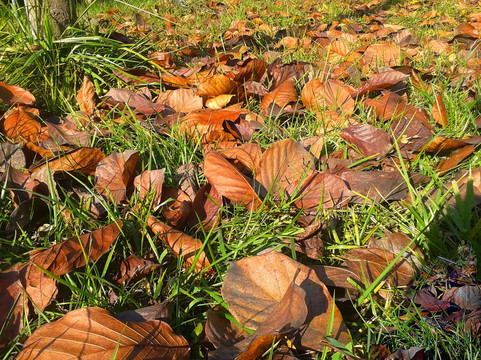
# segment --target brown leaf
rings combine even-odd
[[[49,271],[57,276],[64,275],[80,267],[85,266],[87,262],[94,261],[107,251],[119,235],[122,224],[120,220],[97,230],[61,242],[37,253],[31,257],[31,263]]]
[[[217,74],[207,78],[199,84],[197,92],[198,96],[209,98],[224,94],[233,94],[237,88],[239,84],[235,81],[225,75]]]
[[[423,151],[427,153],[436,153],[442,151],[447,151],[457,149],[466,146],[466,142],[460,140],[447,138],[442,136],[437,137],[432,139],[427,142],[423,143],[416,148],[415,151]]]
[[[356,249],[351,249],[346,252],[342,256],[348,269],[358,275],[362,281],[367,281],[367,285],[369,285],[380,276],[382,272],[386,269],[389,264],[393,262],[397,255],[387,250],[372,248],[368,249],[358,248]],[[414,275],[414,271],[410,264],[405,259],[400,258],[387,274],[387,279],[386,279],[391,286],[408,286],[411,282]]]
[[[327,172],[315,172],[300,181],[293,182],[287,190],[290,196],[295,198],[295,205],[300,209],[304,209],[305,213],[315,215],[321,207],[326,209],[337,208],[344,208],[352,195],[345,181],[337,175]]]
[[[406,80],[408,76],[402,72],[396,71],[386,71],[379,73],[375,74],[366,81],[361,84],[352,95],[353,98],[367,94],[371,92],[386,89],[399,83]]]
[[[138,258],[135,254],[131,254],[127,259],[123,260],[120,266],[120,273],[121,277],[116,281],[120,284],[127,282],[134,282],[139,280],[147,276],[151,272],[160,266],[160,264],[157,264],[150,260],[146,259],[142,259]]]
[[[234,202],[240,203],[250,211],[254,211],[260,208],[263,203],[252,187],[248,179],[241,174],[229,161],[220,154],[213,151],[207,154],[204,161],[204,173],[209,182],[216,190],[219,194]]]
[[[429,123],[429,117],[425,111],[408,104],[405,101],[402,97],[394,93],[386,91],[380,99],[366,99],[363,104],[366,106],[374,107],[377,117],[384,122],[393,119],[401,119],[403,116],[410,120],[416,120],[422,122],[428,129],[432,129]]]
[[[424,359],[425,349],[420,347],[411,347],[409,350],[399,349],[395,352],[386,358],[385,360],[422,360]]]
[[[192,205],[192,211],[187,223],[190,228],[200,224],[205,231],[210,231],[215,226],[216,226],[219,220],[219,211],[222,206],[222,196],[210,184],[206,184],[197,192]]]
[[[46,275],[39,269],[30,263],[18,265],[10,269],[0,273],[0,321],[3,329],[0,335],[0,348],[2,348],[22,330],[24,323],[28,317],[32,308],[42,311],[47,307],[57,294],[56,281]]]
[[[36,100],[34,96],[28,91],[19,87],[14,85],[10,85],[2,82],[0,82],[0,99],[8,106],[16,104],[21,104],[30,105],[34,104]]]
[[[70,172],[77,171],[86,175],[91,175],[95,174],[97,166],[106,156],[97,148],[79,148],[64,155],[47,159],[41,163],[30,169],[32,176],[48,184],[48,175],[58,172]]]
[[[153,207],[155,208],[161,204],[162,187],[164,180],[165,169],[161,169],[159,170],[146,170],[141,174],[135,177],[133,183],[135,187],[139,193],[139,199],[142,201],[146,200],[150,200]]]
[[[304,86],[301,94],[303,103],[308,109],[319,110],[326,108],[329,110],[340,110],[347,115],[351,115],[354,111],[355,103],[352,97],[349,88],[343,82],[336,80],[328,80],[324,83],[317,79],[311,81]]]
[[[236,121],[244,110],[219,110],[205,109],[207,110],[202,110],[191,112],[179,120],[178,130],[186,134],[187,138],[200,138],[203,144],[208,143],[212,140],[227,141],[235,139],[234,135],[225,129],[224,125],[226,120]]]
[[[432,109],[432,114],[435,121],[442,126],[445,127],[447,126],[447,118],[446,109],[442,98],[442,94],[441,93],[436,96],[435,104],[434,102]]]
[[[289,139],[286,139],[273,144],[263,153],[259,167],[259,171],[256,174],[256,180],[260,182],[264,187],[268,191],[272,190],[274,195],[278,195],[283,190],[285,190],[293,183],[308,176],[314,168],[314,159],[311,154],[304,149],[301,144]]]
[[[114,74],[128,84],[135,85],[146,85],[154,83],[160,83],[160,79],[158,75],[154,73],[141,69],[122,69],[118,70],[114,70]]]
[[[368,243],[368,248],[376,248],[390,251],[396,254],[398,254],[411,243],[411,239],[405,234],[401,233],[390,233],[380,239],[371,239]],[[419,248],[413,243],[409,248],[403,255],[403,257],[411,262],[411,264],[414,264],[419,271],[423,267],[419,259],[424,259],[423,254]]]
[[[158,114],[165,110],[166,107],[162,104],[154,103],[152,102],[142,95],[133,92],[127,89],[110,89],[105,96],[107,102],[113,105],[121,104],[126,105],[135,112],[146,115]]]
[[[438,170],[440,175],[444,175],[448,171],[452,169],[458,165],[462,161],[469,156],[474,153],[475,149],[474,145],[468,145],[454,151],[448,158],[441,161],[438,166]]]
[[[265,72],[267,67],[267,63],[261,59],[251,59],[245,63],[241,66],[237,67],[238,71],[233,80],[241,84],[243,84],[248,81],[252,81],[259,82],[262,78]]]
[[[37,116],[30,110],[36,110],[23,107],[15,108],[5,113],[1,128],[2,133],[14,143],[25,142],[38,142],[48,138],[48,134],[42,130],[41,125],[37,120]]]
[[[356,146],[365,157],[368,157],[376,155],[376,158],[381,158],[390,150],[392,145],[390,137],[388,133],[381,129],[368,124],[362,124],[358,125],[352,125],[343,129],[341,133],[341,137],[348,142]]]
[[[252,172],[256,172],[259,168],[262,156],[262,150],[258,144],[252,143],[246,143],[242,145],[219,151],[226,158],[231,160],[235,160],[234,164],[239,167],[237,162],[239,162],[248,169]]]
[[[176,90],[168,90],[162,93],[160,93],[155,102],[169,106],[177,112],[189,112],[202,109],[203,105],[203,101],[201,97],[196,95],[193,90],[189,89],[178,89]]]
[[[297,102],[297,92],[294,86],[294,80],[287,80],[281,85],[277,88],[264,96],[260,104],[263,115],[268,115],[268,108],[273,104],[275,104],[281,108],[283,108],[293,101],[293,103]]]
[[[0,143],[0,173],[6,172],[9,167],[16,168],[24,168],[26,165],[26,158],[24,153],[22,150],[22,144],[13,144],[9,142],[4,143]]]
[[[217,348],[231,346],[238,342],[239,342],[248,337],[250,334],[240,326],[226,318],[227,311],[220,307],[207,310],[207,320],[205,326],[205,331],[207,339]]]
[[[134,178],[137,167],[139,156],[139,151],[127,150],[122,153],[115,152],[100,161],[95,172],[95,188],[97,189],[98,193],[118,204],[127,199],[128,192],[128,188],[131,184]]]
[[[461,287],[452,287],[451,289],[447,289],[443,295],[441,300],[453,302],[462,309],[473,310],[481,309],[481,285],[476,285],[470,286],[466,285]]]
[[[324,284],[320,281],[312,270],[280,253],[270,252],[263,255],[248,258],[232,263],[224,279],[222,294],[224,301],[229,305],[229,309],[235,319],[245,326],[252,329],[258,329],[269,322],[275,306],[280,303],[289,288],[293,283],[299,286],[306,294],[305,302],[308,310],[308,315],[306,321],[307,328],[302,332],[300,341],[303,347],[320,350],[325,343],[324,336],[328,333],[329,319],[333,313],[334,318],[331,336],[344,344],[349,343],[349,336],[344,326],[341,314],[333,302],[331,297]]]
[[[16,206],[38,194],[48,195],[49,193],[48,187],[43,183],[36,180],[30,176],[19,170],[14,168],[10,168],[7,173],[3,180],[6,181],[6,186],[10,192],[12,196],[12,200]]]
[[[319,279],[321,281],[327,286],[344,288],[357,291],[357,288],[347,281],[348,277],[357,283],[361,283],[360,277],[355,273],[345,268],[339,267],[320,265],[310,265],[309,267],[314,271]]]
[[[95,89],[94,85],[88,77],[84,76],[83,82],[81,88],[78,93],[76,98],[79,105],[80,110],[84,112],[87,116],[91,116],[95,110],[98,98]]]
[[[201,241],[190,236],[180,231],[176,230],[152,216],[148,217],[147,224],[151,229],[173,252],[176,257],[182,256],[184,260],[184,267],[189,268],[194,265],[195,269],[197,272],[210,266],[210,263],[203,251],[199,252],[203,245]],[[212,273],[212,268],[207,271]]]
[[[65,359],[94,357],[98,359],[124,358],[135,359],[189,359],[189,345],[183,337],[175,335],[169,325],[158,320],[143,322],[130,322],[124,323],[112,317],[108,311],[100,308],[88,307],[72,311],[59,320],[42,326],[34,332],[25,344],[17,359]]]
[[[375,67],[392,67],[400,64],[401,54],[400,50],[396,44],[392,43],[386,43],[384,44],[373,44],[368,47],[364,53],[362,59],[362,63],[367,66],[368,65]]]
[[[37,197],[33,197],[19,204],[10,214],[9,221],[6,227],[6,231],[31,230],[37,228],[49,220],[50,206],[48,202],[41,198]]]

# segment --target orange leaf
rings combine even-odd
[[[97,101],[97,96],[94,85],[87,76],[84,76],[83,82],[81,88],[78,93],[76,98],[79,105],[80,110],[84,112],[87,116],[91,116],[94,113]]]
[[[296,90],[294,86],[294,80],[287,80],[280,86],[273,91],[265,95],[260,105],[263,113],[264,114],[268,113],[268,109],[272,104],[276,104],[281,108],[283,108],[292,102],[297,102],[297,94]]]
[[[6,105],[23,104],[28,105],[32,105],[36,100],[34,96],[28,91],[19,87],[14,85],[10,85],[2,82],[0,82],[0,98]]]
[[[227,76],[221,74],[217,74],[209,77],[199,84],[197,92],[197,95],[204,97],[210,98],[215,97],[219,95],[226,94],[230,94],[234,93],[237,88],[239,84]]]
[[[59,320],[43,325],[32,334],[25,344],[17,359],[23,360],[36,359],[55,359],[60,360],[76,358],[88,358],[105,359],[120,358],[136,360],[145,359],[189,359],[190,350],[187,341],[181,336],[175,335],[168,324],[159,320],[154,320],[143,322],[128,322],[124,323],[116,319],[106,310],[93,307],[89,307],[72,311]]]
[[[197,272],[210,266],[210,262],[204,252],[200,250],[203,245],[201,241],[173,228],[162,222],[153,216],[149,216],[147,220],[147,224],[151,229],[173,252],[176,257],[182,256],[184,260],[184,267],[189,268],[194,265],[195,269]],[[213,269],[209,269],[208,272],[211,273]],[[193,263],[197,256],[197,262]]]
[[[302,101],[305,106],[314,110],[319,110],[326,107],[329,110],[335,110],[340,109],[345,115],[351,115],[354,111],[355,103],[351,96],[351,91],[347,85],[337,80],[328,80],[323,83],[318,79],[311,81],[305,85],[302,91]]]
[[[242,204],[250,211],[254,211],[260,208],[263,203],[252,187],[248,179],[243,175],[220,154],[218,152],[212,151],[206,155],[204,163],[204,173],[209,182],[216,190],[219,194],[234,202]]]
[[[447,126],[447,115],[445,106],[442,98],[442,94],[441,93],[436,96],[435,104],[434,102],[432,109],[432,114],[435,121],[442,126],[445,127]]]
[[[5,113],[5,117],[2,128],[2,133],[12,141],[16,143],[23,142],[39,142],[48,138],[48,133],[47,133],[41,129],[41,124],[37,121],[37,117],[28,107],[18,107]]]

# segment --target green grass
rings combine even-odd
[[[17,231],[13,234],[4,230],[14,206],[5,188],[0,193],[0,221],[1,271],[28,259],[28,252],[54,244],[119,219],[124,221],[123,232],[112,248],[96,262],[57,279],[59,292],[55,303],[26,323],[24,331],[0,352],[4,360],[18,353],[25,338],[41,325],[59,318],[68,311],[87,306],[98,306],[116,313],[169,299],[170,326],[194,345],[192,358],[205,358],[206,349],[202,342],[206,310],[222,302],[221,285],[230,262],[254,255],[270,248],[279,248],[287,254],[296,254],[283,239],[291,239],[303,229],[295,222],[299,213],[288,200],[277,203],[267,197],[268,211],[248,212],[244,207],[222,207],[223,222],[212,231],[192,230],[190,234],[202,240],[215,273],[211,278],[182,267],[180,262],[146,227],[148,215],[163,216],[147,202],[137,211],[132,210],[139,200],[134,196],[127,205],[114,205],[97,196],[108,212],[102,221],[94,219],[83,203],[69,194],[70,180],[87,189],[92,188],[94,177],[70,178],[52,188],[46,198],[50,205],[49,229],[43,234]],[[81,4],[77,12],[82,15],[73,30],[60,41],[48,36],[37,43],[30,35],[21,9],[14,10],[7,4],[0,4],[0,81],[17,85],[32,91],[37,98],[39,108],[59,116],[76,115],[76,97],[84,75],[91,77],[100,96],[113,87],[128,87],[112,73],[119,68],[142,68],[159,73],[146,59],[149,51],[173,52],[180,67],[186,60],[176,50],[191,43],[205,56],[209,42],[220,42],[233,21],[246,19],[246,14],[255,13],[269,28],[268,36],[287,28],[286,35],[304,37],[306,32],[305,26],[314,21],[307,16],[313,11],[320,11],[326,24],[345,19],[361,25],[367,20],[347,6],[309,1],[305,2],[284,0],[276,2],[240,1],[236,6],[225,1],[217,11],[207,7],[204,1],[194,0],[183,3],[147,0],[131,6],[115,1],[94,1],[91,5]],[[442,210],[445,200],[442,195],[432,201],[424,201],[431,192],[449,181],[457,170],[481,167],[481,154],[477,153],[443,176],[438,176],[433,168],[439,161],[440,156],[423,154],[401,171],[416,170],[433,178],[424,188],[410,188],[411,204],[366,203],[353,205],[344,210],[324,210],[318,215],[328,224],[322,233],[325,249],[321,264],[340,265],[340,256],[351,248],[364,246],[371,237],[382,237],[385,231],[400,231],[410,236],[432,260],[439,256],[455,259],[459,244],[473,244],[473,251],[479,255],[481,251],[475,244],[481,230],[480,211],[446,212]],[[435,329],[419,316],[410,322],[399,321],[399,316],[416,310],[403,300],[408,295],[402,290],[395,290],[393,299],[385,303],[374,294],[375,285],[363,290],[362,301],[353,300],[345,317],[353,336],[356,352],[367,358],[372,346],[383,343],[393,351],[400,347],[425,346],[431,359],[474,359],[480,357],[478,341],[460,328],[454,335]],[[95,128],[110,131],[110,136],[94,136],[91,146],[100,147],[105,154],[127,150],[139,150],[143,170],[166,168],[165,183],[174,186],[178,167],[189,163],[200,164],[205,156],[199,143],[187,139],[174,128],[168,135],[146,131],[126,109],[121,126],[112,122],[116,114],[108,112]],[[430,84],[436,92],[418,91],[409,81],[410,104],[430,110],[438,92],[442,90],[450,125],[438,133],[447,137],[461,137],[476,134],[475,120],[481,113],[479,101],[471,99],[462,89],[450,86],[444,70],[453,64],[447,56],[437,56],[428,52],[426,56],[413,60],[413,66],[421,70],[435,64]],[[387,13],[386,23],[401,24],[422,38],[437,38],[439,30],[452,30],[453,25],[419,27],[422,13],[433,10],[462,22],[466,14],[451,4],[434,1],[412,13],[400,16],[405,3],[389,2],[381,6]],[[267,117],[265,128],[251,140],[266,147],[278,140],[288,138],[299,140],[314,136],[321,125],[313,112],[305,112],[288,119]],[[145,279],[132,284],[118,285],[114,280],[122,260],[133,253],[139,256],[153,254],[161,266]],[[138,8],[146,10],[140,12],[155,35],[150,38],[132,32],[135,44],[128,45],[100,36],[115,31],[126,20],[133,20]],[[277,49],[285,62],[297,60],[317,63],[323,55],[317,47],[292,51]],[[261,36],[256,24],[249,20],[247,26],[252,29],[257,42],[254,55],[262,56],[277,41]],[[347,145],[340,137],[341,126],[325,133],[325,151],[330,153]],[[358,104],[356,111],[359,122],[371,122],[375,116]],[[174,31],[167,31],[165,19],[169,15],[175,20]],[[325,352],[317,357],[335,359],[341,355]],[[119,298],[114,304],[108,300],[112,290]],[[200,170],[196,179],[199,185],[206,180]],[[360,79],[346,79],[346,83],[357,86]],[[374,125],[387,129],[390,125],[374,121]],[[259,113],[259,107],[252,103],[251,110]],[[315,262],[297,254],[298,260]],[[455,65],[464,66],[463,59],[457,59]],[[106,14],[113,7],[120,11]],[[465,208],[473,209],[468,199]]]

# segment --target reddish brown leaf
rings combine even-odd
[[[435,102],[433,105],[432,110],[432,114],[435,121],[442,126],[445,127],[447,126],[447,115],[445,106],[442,98],[442,94],[441,93],[436,96]]]
[[[331,336],[345,344],[349,342],[349,337],[343,323],[342,317],[325,286],[317,277],[312,270],[280,253],[270,252],[263,255],[248,258],[232,263],[224,279],[222,290],[223,299],[229,305],[229,309],[233,316],[243,325],[252,329],[260,329],[271,321],[274,307],[279,304],[292,284],[298,285],[306,294],[305,302],[309,311],[305,322],[307,327],[300,335],[300,342],[302,346],[311,349],[321,349],[325,342],[324,337],[327,333],[329,324],[333,324]],[[333,321],[329,321],[332,314],[334,316]]]
[[[78,93],[76,98],[79,105],[80,110],[84,112],[87,116],[91,116],[94,113],[97,102],[97,96],[94,85],[87,76],[84,76],[83,82],[81,88]]]
[[[204,163],[204,173],[209,182],[216,190],[219,194],[234,202],[240,203],[250,211],[254,211],[260,208],[263,203],[252,187],[248,179],[241,174],[229,161],[220,154],[213,151],[206,155]]]
[[[213,140],[225,141],[234,140],[235,138],[232,134],[225,129],[224,124],[226,120],[236,121],[244,110],[215,110],[207,109],[191,112],[179,120],[178,130],[186,134],[190,138],[200,138],[202,143],[208,143]]]
[[[248,81],[252,81],[259,82],[262,78],[265,72],[267,67],[267,63],[261,59],[252,59],[237,68],[239,72],[235,75],[234,80],[241,84],[243,84]]]
[[[122,224],[120,220],[116,222],[99,229],[86,234],[63,241],[44,250],[33,255],[30,262],[47,270],[57,276],[65,275],[75,269],[86,265],[87,262],[94,261],[107,251],[119,235]]]
[[[309,267],[314,271],[319,279],[327,286],[344,288],[357,291],[357,288],[347,281],[349,278],[357,283],[361,283],[359,276],[355,273],[345,268],[339,267],[320,265],[310,265]]]
[[[55,297],[57,293],[56,281],[46,275],[39,269],[30,263],[18,265],[1,273],[0,274],[0,322],[4,330],[0,336],[0,348],[2,348],[22,330],[24,322],[28,317],[32,307],[41,311],[45,309]]]
[[[220,151],[221,154],[228,159],[237,161],[239,162],[248,169],[253,172],[256,172],[259,168],[262,156],[262,150],[258,144],[252,143],[245,143],[245,144]],[[235,165],[239,165],[236,162]]]
[[[50,359],[54,358],[60,360],[66,359],[95,357],[97,359],[125,358],[134,359],[189,359],[189,345],[183,337],[175,335],[169,325],[164,322],[156,320],[144,322],[128,322],[124,323],[112,317],[108,311],[100,308],[87,307],[70,312],[59,320],[44,325],[35,331],[25,344],[17,358],[22,360],[33,359]]]
[[[127,259],[123,260],[120,266],[120,273],[121,277],[117,281],[119,284],[130,281],[134,282],[147,276],[151,272],[160,266],[160,264],[157,264],[150,260],[146,259],[139,259],[136,255],[132,254]]]
[[[139,151],[127,150],[122,153],[115,152],[105,158],[99,163],[95,173],[95,188],[97,189],[98,193],[118,204],[127,199],[129,186],[131,185],[134,178],[137,167],[139,156]]]
[[[264,187],[268,191],[272,190],[274,195],[278,195],[283,190],[287,189],[291,184],[307,177],[314,168],[314,159],[311,154],[304,149],[301,144],[289,139],[286,139],[273,144],[263,153],[259,167],[259,171],[256,174],[256,178]]]
[[[0,82],[0,99],[8,106],[16,104],[21,104],[30,105],[34,104],[36,100],[34,96],[28,91],[19,87],[14,85],[10,85],[2,82]]]
[[[474,145],[468,145],[454,151],[448,158],[441,161],[438,166],[438,170],[441,176],[448,171],[452,169],[458,165],[462,161],[469,156],[474,153],[475,149]]]
[[[385,71],[380,73],[375,74],[366,81],[361,84],[352,95],[353,99],[357,96],[361,96],[371,92],[386,89],[399,83],[406,80],[408,76],[402,72],[396,71]]]
[[[264,96],[260,105],[263,114],[267,116],[269,112],[268,110],[271,105],[275,104],[281,108],[283,108],[293,101],[293,103],[297,102],[297,94],[296,90],[294,86],[294,80],[287,80],[280,86],[273,91],[268,93]]]
[[[423,309],[433,313],[440,311],[446,310],[448,308],[452,305],[449,301],[437,299],[431,292],[426,289],[417,292],[413,300],[416,304],[420,305]]]
[[[390,137],[388,133],[381,129],[368,124],[362,124],[358,125],[352,125],[343,129],[341,133],[341,137],[348,142],[356,146],[366,158],[368,157],[376,155],[376,158],[381,158],[390,150],[392,145]]]
[[[197,272],[210,266],[210,263],[204,252],[200,250],[203,246],[202,242],[180,231],[176,230],[152,216],[148,217],[147,224],[151,229],[173,252],[177,257],[181,256],[184,260],[184,266],[187,268],[194,267]],[[212,273],[212,268],[207,271]]]
[[[380,239],[371,239],[368,244],[368,248],[376,248],[390,251],[396,254],[398,254],[402,251],[411,243],[411,239],[406,235],[402,233],[390,233]],[[421,251],[415,244],[411,244],[409,248],[403,255],[404,258],[410,261],[411,264],[415,265],[418,270],[421,270],[422,265],[419,259],[424,259],[423,253]]]
[[[377,117],[384,122],[393,119],[401,119],[403,116],[411,120],[416,120],[422,122],[428,129],[432,129],[429,123],[429,117],[426,112],[406,103],[402,97],[394,93],[386,91],[380,99],[366,99],[363,104],[366,106],[374,107]]]
[[[352,194],[344,180],[337,175],[327,172],[313,172],[311,175],[300,181],[294,181],[287,190],[290,196],[295,198],[295,204],[299,209],[303,209],[308,214],[316,214],[321,207],[326,209],[337,208],[342,208],[346,206]]]
[[[415,151],[423,151],[427,153],[436,153],[442,151],[447,151],[457,149],[466,146],[466,142],[459,140],[454,139],[446,138],[442,136],[439,136],[433,139],[432,139],[426,143],[424,143],[416,148]]]
[[[466,285],[461,287],[452,287],[451,289],[447,289],[443,295],[441,300],[453,302],[462,309],[473,310],[481,309],[481,288],[479,285],[475,285],[471,286]]]
[[[219,211],[222,206],[222,196],[210,184],[206,184],[197,192],[192,205],[192,211],[187,223],[190,228],[200,224],[205,231],[210,231],[215,226],[216,226],[219,220]]]
[[[351,96],[351,91],[345,84],[337,80],[328,80],[323,83],[318,79],[311,81],[305,85],[302,91],[302,103],[308,108],[315,110],[319,110],[326,108],[329,110],[341,110],[345,115],[350,115],[354,112],[355,103]]]
[[[128,84],[137,85],[145,85],[155,83],[159,83],[160,79],[158,75],[154,73],[141,69],[123,69],[119,70],[115,70],[114,72],[116,76],[117,76]]]
[[[147,170],[142,173],[134,178],[134,186],[139,192],[139,197],[141,201],[149,199],[151,203],[154,208],[161,204],[162,186],[164,181],[164,177],[165,169],[161,169],[159,170]]]

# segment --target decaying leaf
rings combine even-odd
[[[186,340],[181,336],[175,335],[169,325],[164,322],[158,320],[142,322],[128,322],[124,323],[114,318],[107,310],[91,307],[72,311],[59,320],[44,325],[35,331],[25,344],[17,359],[65,359],[94,357],[98,359],[124,358],[135,359],[189,359],[190,349]]]
[[[83,81],[81,88],[78,93],[76,98],[79,105],[80,110],[84,112],[87,116],[91,116],[94,113],[97,102],[98,101],[94,86],[90,79],[85,75]]]
[[[160,264],[157,264],[150,260],[146,259],[139,259],[136,255],[132,254],[126,259],[122,261],[120,268],[120,273],[121,277],[116,282],[121,283],[133,281],[137,281],[142,278],[146,276],[151,272],[160,266]]]
[[[36,101],[34,96],[28,91],[19,87],[14,85],[10,85],[0,81],[0,98],[6,105],[21,104],[28,105],[32,105]]]

